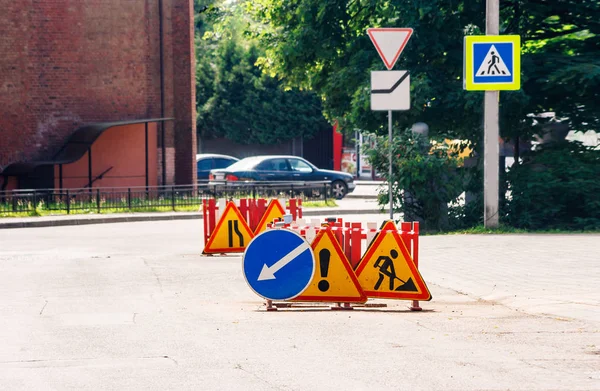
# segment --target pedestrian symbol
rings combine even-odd
[[[222,215],[210,237],[203,251],[204,254],[215,253],[242,252],[254,236],[252,231],[236,206],[233,202],[228,202]]]
[[[411,300],[431,300],[431,295],[425,283],[415,265],[404,243],[398,234],[397,229],[392,221],[385,222],[380,231],[367,250],[356,270],[356,275],[361,286],[368,297],[374,297]]]
[[[465,36],[464,88],[468,90],[516,90],[520,89],[520,36]]]
[[[511,73],[504,62],[501,57],[499,57],[497,48],[493,44],[489,50],[477,72],[475,76],[511,76]]]

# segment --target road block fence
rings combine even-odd
[[[242,239],[245,235],[251,238],[265,229],[268,223],[287,214],[291,215],[293,220],[302,218],[302,199],[293,198],[287,199],[260,199],[244,198],[234,201],[228,201],[224,199],[204,199],[202,205],[204,232],[204,254],[218,253],[236,253],[243,252],[245,245],[238,240],[236,244],[217,245],[214,249],[211,245],[220,238],[226,238],[228,243],[230,237],[237,236]],[[223,230],[228,231],[223,234]]]
[[[259,293],[261,286],[268,286],[268,280],[282,279],[291,278],[290,285],[298,285],[288,270],[294,270],[293,260],[310,247],[313,271],[311,279],[301,283],[303,289],[291,294],[282,294],[283,300],[292,302],[303,301],[332,302],[340,304],[337,308],[351,308],[350,303],[364,303],[369,298],[386,298],[413,301],[412,310],[420,310],[419,300],[431,300],[431,295],[418,269],[419,259],[419,222],[402,222],[398,225],[390,219],[378,227],[376,222],[365,223],[346,221],[340,217],[303,219],[301,200],[257,199],[242,199],[238,202],[207,200],[203,206],[205,235],[204,254],[231,253],[244,253],[243,264],[248,254],[249,246],[255,245],[250,257],[254,260],[247,280],[251,286],[251,280],[259,287],[254,291],[268,300],[268,309],[274,309],[268,295]],[[276,249],[281,243],[269,232],[282,231],[282,237],[289,237],[285,232],[293,233],[290,245],[294,242],[293,248]],[[260,242],[261,247],[257,250],[255,244]],[[265,234],[271,238],[265,240]]]
[[[331,229],[353,268],[357,266],[366,249],[380,230],[375,222],[362,223],[345,221],[341,218],[328,218],[324,220],[318,218],[304,219],[302,213],[302,199],[291,198],[287,200],[283,199],[240,199],[235,201],[227,201],[223,199],[205,199],[202,206],[204,230],[204,244],[209,243],[211,237],[216,231],[218,224],[224,215],[224,211],[229,203],[233,203],[236,208],[244,219],[254,236],[261,220],[265,220],[269,206],[281,206],[279,216],[276,212],[273,218],[265,225],[271,229],[275,220],[280,220],[285,213],[291,214],[292,222],[281,225],[298,233],[309,242],[313,240],[319,231],[326,228]],[[419,222],[400,222],[398,233],[405,244],[414,262],[418,267],[419,253]],[[243,250],[233,249],[225,252],[243,252]]]

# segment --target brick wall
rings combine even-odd
[[[193,46],[191,0],[0,0],[0,145],[0,168],[12,162],[50,159],[65,142],[71,133],[83,123],[161,117],[160,33],[159,5],[163,10],[164,117],[175,116],[177,121],[166,126],[166,147],[174,147],[176,159],[175,176],[178,183],[194,182],[195,171],[187,168],[183,161],[190,157],[189,167],[193,166],[191,154],[195,154],[195,130],[193,60]]]

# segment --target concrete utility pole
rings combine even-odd
[[[487,228],[493,228],[498,227],[499,221],[498,209],[499,201],[499,91],[485,91],[484,104],[484,226]],[[499,35],[499,0],[486,0],[486,35]]]

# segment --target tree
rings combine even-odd
[[[462,89],[463,36],[484,33],[485,1],[477,0],[330,0],[325,2],[317,0],[255,0],[247,2],[247,9],[260,24],[253,30],[267,48],[265,58],[260,61],[264,68],[279,75],[290,85],[311,88],[323,97],[325,112],[330,119],[338,119],[344,129],[386,133],[385,113],[370,111],[369,72],[383,67],[366,33],[368,27],[413,27],[414,33],[398,62],[397,68],[411,70],[411,111],[394,113],[396,130],[409,128],[419,120],[429,125],[432,138],[440,140],[445,137],[470,141],[475,152],[482,153],[482,92],[467,92]],[[522,90],[501,93],[500,126],[502,137],[516,141],[530,138],[537,131],[533,115],[555,111],[557,119],[568,123],[571,128],[582,130],[598,128],[600,114],[599,106],[600,68],[598,52],[600,36],[600,2],[595,0],[501,0],[501,34],[517,34],[522,36]],[[480,163],[466,186],[477,194],[482,188]],[[387,175],[386,162],[378,170]]]
[[[239,143],[250,143],[273,144],[297,137],[310,137],[317,132],[329,126],[322,113],[321,101],[316,94],[296,88],[283,89],[283,85],[279,80],[264,72],[256,63],[263,52],[254,40],[250,39],[244,33],[249,21],[234,2],[211,9],[205,20],[196,20],[198,57],[197,76],[198,126],[201,137],[224,137]]]
[[[284,0],[260,0],[247,3],[248,11],[263,24],[254,30],[268,48],[262,65],[286,79],[288,83],[312,88],[324,98],[325,111],[329,117],[340,120],[346,129],[384,130],[385,114],[370,112],[368,71],[383,68],[366,34],[367,27],[412,26],[415,32],[400,59],[398,68],[411,70],[412,110],[397,114],[396,127],[406,128],[418,120],[428,123],[433,132],[470,140],[477,146],[482,138],[481,122],[482,93],[462,91],[463,35],[468,34],[483,34],[486,2],[477,0],[415,0],[409,1],[349,0],[300,0],[292,2]],[[521,91],[501,93],[501,130],[504,137],[529,136],[533,130],[532,121],[528,114],[552,111],[578,129],[593,128],[598,126],[598,89],[600,78],[597,50],[599,41],[600,2],[593,0],[502,0],[501,34],[520,34],[523,39],[523,87]]]

